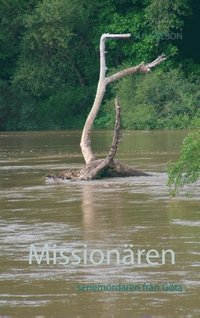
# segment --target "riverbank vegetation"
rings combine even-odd
[[[170,163],[168,167],[168,185],[170,188],[170,192],[172,196],[175,196],[184,185],[196,182],[200,176],[200,131],[194,132],[190,134],[184,139],[182,147],[180,156],[176,163]]]
[[[198,90],[200,70],[200,55],[198,47],[198,39],[200,4],[198,0],[170,0],[163,2],[156,0],[122,0],[118,1],[62,0],[1,0],[0,6],[0,130],[68,129],[73,128],[82,128],[93,101],[95,94],[99,71],[99,39],[102,33],[132,33],[131,38],[125,41],[109,41],[107,60],[109,74],[121,69],[144,62],[149,62],[162,53],[168,56],[167,60],[156,70],[147,75],[131,76],[124,79],[107,90],[104,104],[95,124],[98,128],[113,128],[114,100],[115,94],[119,96],[122,108],[122,127],[132,129],[189,128],[196,128],[200,126],[200,94]]]

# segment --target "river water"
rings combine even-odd
[[[166,170],[168,161],[177,159],[183,138],[187,135],[187,131],[124,132],[118,155],[119,159],[137,168],[152,173],[151,177],[137,177],[109,179],[87,182],[77,182],[71,181],[60,183],[47,182],[43,179],[46,173],[83,165],[79,144],[81,132],[77,131],[52,132],[0,133],[0,251],[0,317],[88,317],[200,317],[199,294],[200,242],[199,238],[200,228],[200,183],[186,187],[177,198],[170,198],[166,184],[167,180]],[[96,131],[93,135],[94,150],[99,157],[105,156],[111,143],[112,132]],[[132,249],[134,256],[134,262],[124,262],[121,256],[126,248]],[[106,251],[114,249],[120,256],[120,263],[113,253],[108,263]],[[172,250],[164,262],[160,260],[161,250]],[[155,258],[151,258],[151,265],[144,254],[153,248]],[[50,258],[49,265],[45,255],[41,254],[46,245],[49,249]],[[68,254],[66,264],[62,264],[61,250]],[[137,251],[145,249],[141,262],[137,260]],[[79,249],[79,257],[73,258],[73,251]],[[173,265],[172,251],[176,257]],[[29,253],[33,256],[31,265]],[[34,254],[38,257],[39,265]]]

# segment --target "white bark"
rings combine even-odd
[[[127,38],[131,36],[131,34],[102,34],[100,41],[100,69],[99,80],[96,94],[94,102],[90,112],[87,118],[83,129],[80,146],[81,146],[82,153],[87,164],[93,160],[95,160],[95,156],[91,148],[91,140],[90,136],[94,121],[96,117],[100,107],[106,90],[106,86],[111,83],[124,77],[130,74],[141,72],[147,73],[155,66],[159,64],[167,58],[163,55],[159,56],[159,57],[150,63],[146,64],[143,62],[137,66],[126,69],[122,71],[116,73],[106,78],[106,71],[107,71],[105,55],[105,44],[106,40],[111,39],[120,39]]]

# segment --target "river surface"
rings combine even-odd
[[[135,317],[200,317],[200,238],[200,183],[186,187],[177,198],[170,198],[166,184],[167,180],[167,161],[177,159],[183,138],[187,135],[187,131],[124,132],[118,154],[119,159],[137,168],[151,173],[151,177],[138,177],[107,179],[97,181],[81,182],[70,181],[61,183],[46,182],[43,177],[50,171],[58,171],[72,167],[76,168],[84,165],[79,146],[81,131],[54,131],[51,132],[0,133],[0,270],[0,317],[65,317],[69,318],[112,317],[128,318]],[[112,132],[95,131],[92,140],[97,157],[104,157],[108,151],[112,138]],[[134,252],[134,262],[131,258],[124,260],[124,251],[128,248]],[[162,262],[161,251],[169,250],[167,258]],[[145,253],[153,249],[151,263]],[[141,259],[137,260],[138,250],[145,250]],[[108,260],[107,250],[116,250]],[[41,254],[44,248],[49,248],[50,259],[48,264],[48,251]],[[172,251],[176,257],[173,265]],[[31,265],[29,255],[33,256]],[[61,256],[60,251],[67,257]]]

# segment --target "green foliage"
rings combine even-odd
[[[39,104],[37,115],[38,116],[39,124],[42,129],[61,129],[68,128],[66,129],[74,128],[78,128],[82,127],[85,119],[85,114],[84,110],[88,108],[88,101],[90,101],[89,106],[92,104],[91,96],[93,95],[91,90],[85,90],[85,88],[81,88],[77,89],[76,87],[71,87],[69,91],[66,86],[63,90],[59,90],[56,94],[51,96]]]
[[[199,109],[192,120],[191,125],[192,128],[199,128],[200,126],[200,109]]]
[[[0,130],[6,130],[9,128],[8,125],[9,120],[12,116],[16,122],[18,116],[18,112],[17,111],[18,107],[18,102],[13,93],[10,89],[6,81],[1,81],[0,79]]]
[[[130,1],[126,0],[118,2],[114,1],[109,1],[99,13],[100,24],[95,29],[98,37],[95,36],[95,40],[97,41],[102,33],[131,33],[132,36],[130,40],[123,41],[109,41],[108,45],[109,49],[109,65],[116,66],[120,63],[125,60],[130,63],[139,63],[151,59],[156,55],[163,51],[168,55],[173,55],[178,51],[173,40],[163,41],[163,37],[171,30],[178,30],[181,26],[181,17],[186,14],[186,10],[174,10],[173,19],[170,19],[171,13],[168,9],[169,6],[164,5],[165,9],[164,16],[165,14],[165,20],[169,20],[168,27],[164,29],[157,27],[157,24],[162,24],[163,19],[163,15],[158,13],[162,12],[163,5],[160,1],[158,5],[154,3],[158,1]],[[172,7],[175,8],[176,6],[181,7],[177,4],[180,0],[176,0]],[[176,25],[172,22],[179,20]],[[154,23],[155,15],[156,13],[156,23]],[[99,45],[96,41],[96,46]],[[178,18],[177,14],[180,14]]]
[[[7,82],[0,81],[0,130],[15,130],[34,129],[39,128],[36,117],[36,105],[35,101],[26,95],[19,95],[19,93],[11,89]]]
[[[125,117],[123,122],[123,126],[126,127],[133,127],[137,130],[154,129],[156,125],[156,113],[153,107],[153,106],[145,104],[138,104],[134,109],[134,110],[132,113],[130,109],[130,111],[125,113]]]
[[[122,67],[138,64],[142,61],[148,62],[163,52],[171,58],[158,68],[165,71],[153,71],[151,75],[125,79],[115,86],[108,95],[105,104],[96,121],[96,127],[113,127],[114,121],[114,103],[110,101],[110,95],[119,95],[123,106],[123,127],[138,129],[170,128],[199,127],[199,114],[196,110],[199,106],[199,96],[196,89],[197,85],[193,79],[199,77],[199,66],[192,61],[187,59],[183,60],[179,53],[184,51],[179,42],[170,37],[170,32],[182,32],[186,16],[190,15],[194,6],[191,0],[169,0],[165,1],[155,0],[104,0],[100,1],[82,0],[0,0],[0,129],[4,130],[19,129],[37,129],[81,127],[94,98],[95,86],[98,80],[99,66],[99,39],[102,33],[110,32],[115,33],[131,32],[133,36],[129,39],[116,41],[111,39],[107,44],[108,49],[107,62],[109,69],[118,70]],[[185,72],[192,80],[186,80],[184,74],[178,71],[166,72],[168,68],[179,68],[180,61]]]
[[[20,47],[19,45],[22,33],[23,33],[23,20],[25,12],[29,12],[29,15],[38,1],[36,0],[1,0],[0,3],[0,78],[7,81],[12,74],[16,64],[17,59],[20,53]]]
[[[183,145],[181,151],[180,157],[176,163],[170,163],[168,169],[168,185],[170,188],[170,192],[172,196],[176,195],[180,189],[182,187],[186,184],[193,183],[199,179],[200,175],[200,131],[188,135],[184,140]]]
[[[25,31],[23,37],[21,45],[21,55],[13,79],[13,85],[21,91],[24,91],[33,96],[39,97],[48,96],[53,93],[67,82],[71,85],[79,84],[83,86],[85,80],[82,66],[85,57],[85,53],[90,53],[84,49],[83,40],[84,32],[87,31],[83,20],[87,17],[87,11],[83,7],[83,3],[79,1],[65,0],[44,0],[38,4],[32,15],[28,14],[24,20]],[[79,59],[81,51],[83,58]]]
[[[183,21],[182,16],[187,15],[191,13],[189,8],[189,1],[187,0],[173,0],[175,1],[167,0],[163,1],[157,0],[153,0],[149,2],[149,4],[146,9],[146,16],[149,23],[153,30],[154,30],[161,33],[166,33],[173,29],[174,30],[180,29],[183,25]]]
[[[117,94],[120,98],[122,109],[122,123],[124,128],[132,129],[179,128],[198,127],[199,119],[200,98],[199,85],[199,81],[194,81],[184,78],[184,74],[180,71],[176,69],[168,71],[164,71],[160,68],[147,75],[140,75],[124,78],[117,85],[116,84],[112,94]],[[113,104],[112,100],[106,103],[102,117],[106,114],[106,118],[109,120],[111,116],[108,115],[112,108],[109,104]],[[111,127],[111,123],[107,122],[104,122],[104,127]]]

